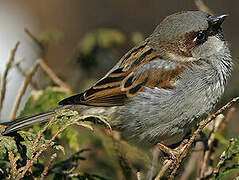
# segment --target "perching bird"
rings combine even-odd
[[[231,55],[228,47],[223,35],[221,25],[227,15],[209,15],[199,11],[183,11],[167,17],[159,24],[151,35],[123,56],[117,64],[101,79],[89,89],[84,92],[65,99],[59,102],[60,109],[68,109],[77,110],[81,115],[89,114],[105,116],[113,128],[122,132],[123,136],[127,139],[136,142],[146,144],[155,144],[159,142],[169,145],[174,144],[182,140],[187,133],[201,120],[212,111],[215,105],[224,92],[224,88],[231,73],[232,68]],[[6,135],[21,128],[40,122],[46,121],[53,117],[58,109],[55,109],[32,116],[17,119],[8,123],[4,135]]]

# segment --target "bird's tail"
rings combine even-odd
[[[3,133],[2,134],[2,135],[6,135],[10,133],[14,132],[24,127],[25,127],[38,123],[48,121],[56,114],[56,109],[52,109],[54,110],[51,110],[44,112],[31,116],[24,117],[22,118],[18,118],[14,120],[9,122],[3,123],[1,124],[6,126],[8,126],[7,127]]]

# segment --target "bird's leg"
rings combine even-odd
[[[174,149],[168,147],[161,143],[157,143],[157,147],[162,151],[168,155],[170,159],[175,160],[173,161],[177,161],[177,160],[186,147],[186,145],[188,141],[186,138],[185,140],[183,140],[181,144],[177,147]]]

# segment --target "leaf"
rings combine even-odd
[[[220,159],[217,165],[217,166],[214,171],[214,178],[216,179],[221,176],[224,176],[230,173],[226,172],[229,171],[231,172],[238,168],[237,163],[238,165],[238,160],[236,160],[239,156],[239,140],[235,138],[232,138],[230,141],[230,142],[227,149],[221,154]],[[229,163],[234,164],[230,167],[228,167],[228,165]],[[235,160],[237,161],[236,163],[234,162]]]
[[[37,137],[37,135],[33,133],[29,132],[21,131],[17,132],[21,135],[24,140],[24,141],[20,143],[25,146],[26,146],[26,154],[29,159],[32,159],[34,154],[35,153],[41,149],[43,145],[47,143],[49,141],[43,138],[45,137],[41,136],[37,144],[36,148],[33,143],[34,143],[34,141]]]
[[[90,129],[92,131],[93,131],[93,127],[89,124],[86,123],[88,122],[78,122],[77,125]]]
[[[63,35],[61,31],[57,30],[51,30],[47,31],[43,33],[42,33],[40,38],[41,42],[46,43],[50,42],[54,42],[58,43],[63,39]]]
[[[108,122],[104,116],[90,115],[84,115],[86,116],[81,116],[80,119],[84,121],[82,122],[87,121],[89,121],[95,123],[93,124],[98,124],[102,125],[107,128],[111,130],[112,129],[110,124]]]
[[[232,166],[227,168],[221,173],[220,174],[218,178],[219,179],[221,179],[225,177],[226,176],[230,175],[230,176],[235,173],[238,174],[239,170],[239,164],[235,164]]]
[[[6,156],[7,152],[11,152],[10,151],[14,153],[16,156],[18,152],[17,150],[17,146],[16,143],[14,139],[14,137],[4,136],[1,135],[2,131],[3,133],[3,128],[1,128],[0,133],[0,159],[2,159]],[[3,127],[2,125],[1,127]]]
[[[54,149],[62,151],[65,156],[65,150],[63,146],[61,145],[54,145],[53,148],[56,148]]]
[[[131,41],[135,44],[137,44],[145,39],[145,38],[142,33],[138,32],[132,32],[131,35]]]
[[[126,38],[124,34],[118,30],[114,29],[106,28],[104,28],[99,30],[97,36],[98,34],[98,41],[100,46],[106,48],[110,48],[112,45],[117,44],[123,44],[126,40]]]
[[[79,49],[79,52],[85,55],[89,55],[93,51],[96,46],[98,46],[102,48],[111,48],[113,45],[118,44],[123,44],[126,40],[126,36],[120,31],[116,29],[108,28],[103,28],[94,32],[88,33],[84,36],[84,38],[79,44],[77,49]]]
[[[78,138],[78,134],[79,134],[77,130],[73,129],[73,127],[68,127],[63,134],[63,136],[64,134],[69,143],[69,147],[74,150],[77,151],[78,151],[80,147],[79,148]]]
[[[13,152],[11,151],[9,151],[8,156],[9,154],[10,166],[11,167],[10,174],[11,172],[11,177],[16,177],[17,173],[18,175],[17,166],[17,160],[21,157],[17,156],[15,157]]]

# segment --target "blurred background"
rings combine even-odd
[[[29,38],[24,31],[25,27],[36,36],[46,41],[48,40],[47,49],[44,53],[44,58],[49,66],[65,81],[73,88],[74,92],[78,92],[88,87],[98,79],[102,77],[119,59],[123,55],[138,42],[150,35],[158,23],[166,16],[179,11],[186,10],[196,10],[197,8],[193,0],[182,0],[178,1],[170,0],[166,1],[154,0],[147,1],[139,0],[124,1],[90,0],[91,1],[77,0],[66,1],[62,0],[50,0],[32,1],[14,0],[8,1],[0,0],[0,50],[1,66],[0,73],[2,73],[10,52],[17,40],[22,41],[17,54],[16,60],[24,58],[23,69],[30,66],[37,58],[42,56],[34,43]],[[223,102],[234,96],[239,95],[239,82],[237,77],[239,74],[239,50],[238,52],[239,42],[238,30],[239,24],[239,12],[237,8],[239,5],[239,1],[235,0],[230,0],[230,3],[224,0],[205,0],[205,2],[212,11],[216,13],[225,13],[230,15],[223,25],[226,39],[229,41],[234,61],[234,71],[225,94]],[[20,86],[22,80],[17,72],[12,72],[9,77],[8,86],[14,81],[15,89],[10,87],[12,93],[16,93]],[[6,119],[12,102],[16,96],[7,94],[5,103],[10,103],[5,109],[2,118]],[[47,85],[43,79],[39,86]]]
[[[184,10],[198,10],[193,0],[179,0],[181,1],[169,0],[165,1],[159,0],[132,0],[128,1],[124,0],[113,1],[103,0],[73,0],[69,1],[61,0],[43,0],[39,1],[21,0],[0,0],[0,56],[1,60],[0,67],[0,75],[1,77],[12,49],[17,41],[20,41],[19,51],[16,55],[16,60],[25,59],[21,65],[24,71],[30,68],[38,58],[43,58],[61,79],[70,85],[75,93],[79,92],[87,88],[100,78],[131,48],[146,37],[150,35],[156,26],[167,16],[173,13]],[[204,1],[213,12],[230,14],[223,25],[225,37],[229,44],[232,52],[234,64],[234,70],[225,94],[219,105],[220,106],[234,97],[239,95],[239,38],[238,33],[239,21],[238,0],[206,0]],[[10,108],[14,103],[17,92],[21,86],[23,79],[18,71],[14,70],[9,73],[7,94],[1,120],[7,120]],[[238,107],[228,127],[231,133],[238,135],[239,129],[239,112]],[[25,27],[36,37],[47,43],[47,48],[43,53],[24,31]],[[42,88],[52,84],[42,77],[40,71],[37,76],[37,87]],[[28,89],[25,99],[29,96],[30,89]]]

